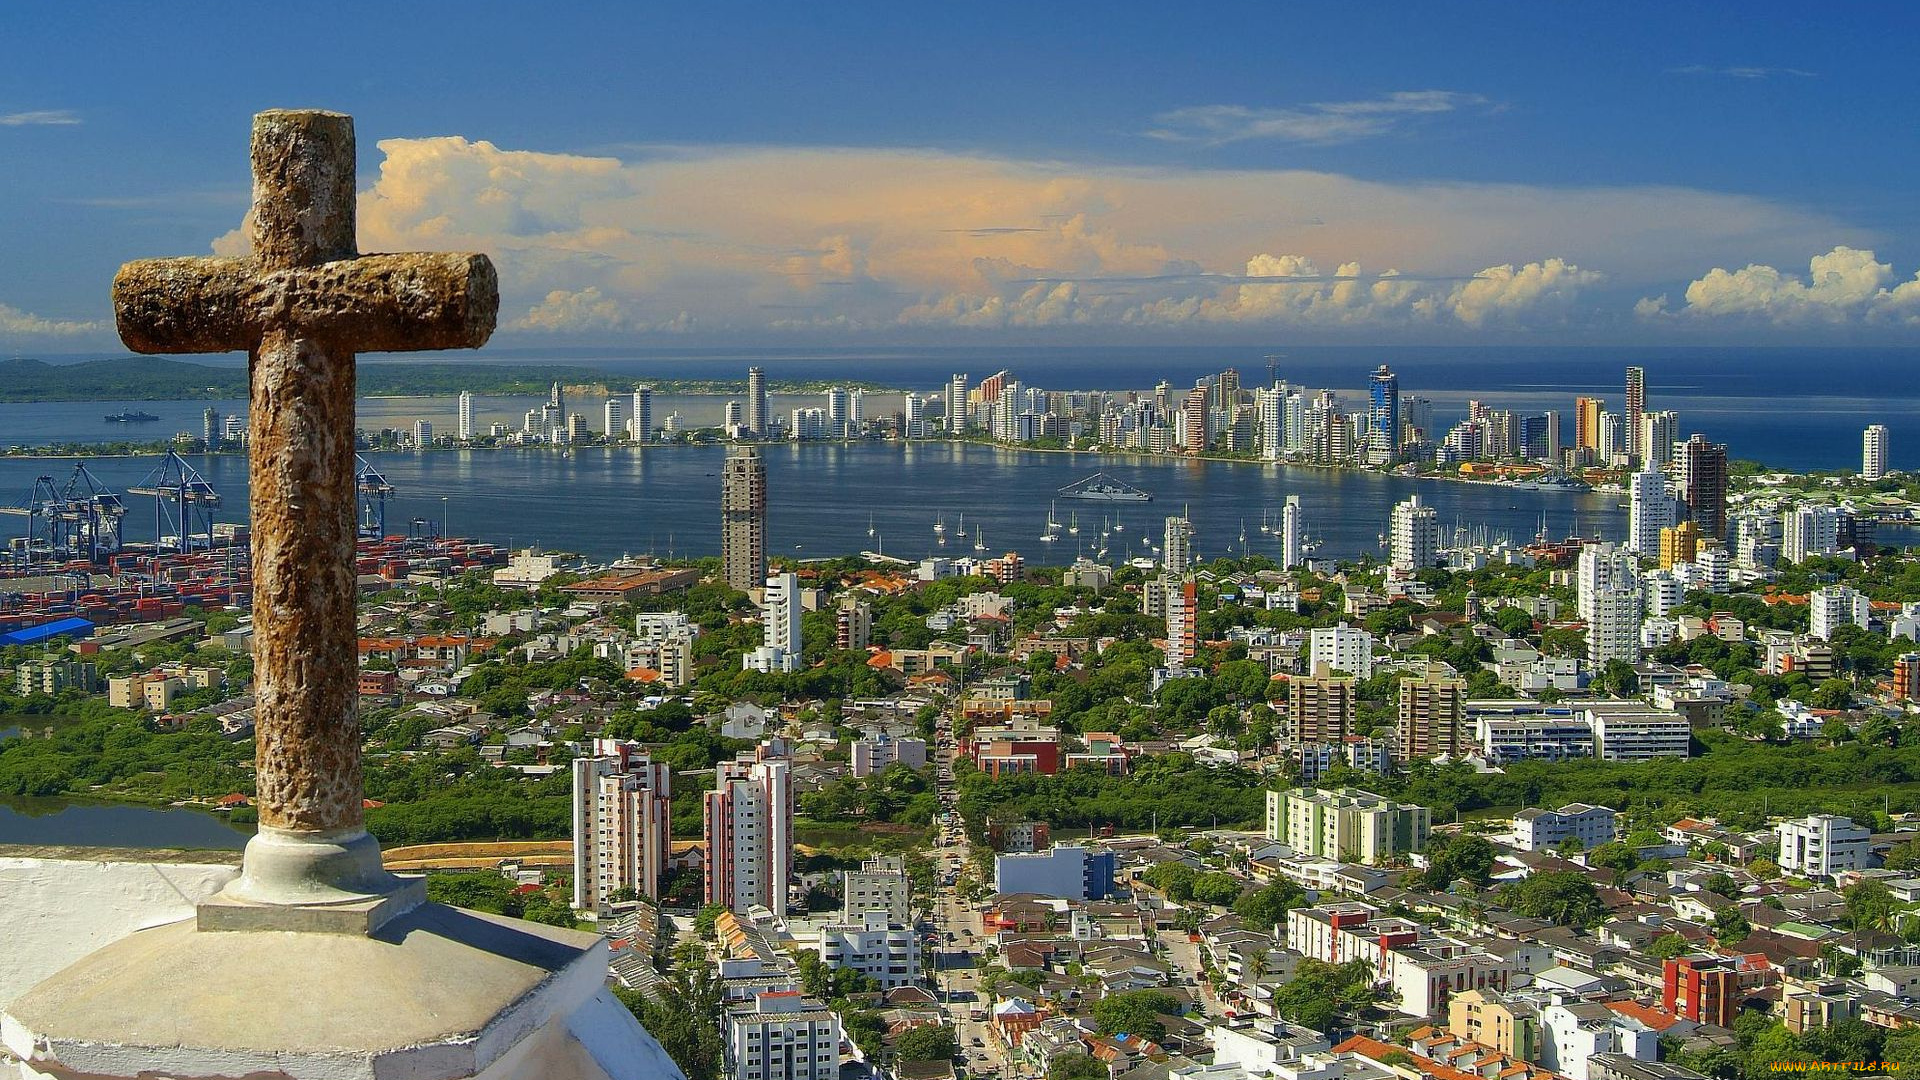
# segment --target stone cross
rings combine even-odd
[[[351,116],[321,111],[268,111],[255,116],[252,137],[252,256],[245,258],[176,258],[128,263],[115,278],[113,296],[118,330],[127,347],[140,353],[200,353],[248,350],[250,374],[250,476],[259,833],[249,845],[242,877],[229,894],[255,904],[340,904],[392,892],[396,882],[379,868],[377,846],[364,831],[357,695],[355,421],[355,353],[480,347],[494,329],[498,304],[497,278],[488,257],[478,254],[357,254],[355,215],[355,140]]]

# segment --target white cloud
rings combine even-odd
[[[1800,77],[1818,77],[1816,72],[1788,67],[1740,66],[1715,66],[1694,64],[1667,69],[1669,74],[1698,75],[1709,75],[1751,80],[1771,78],[1777,76]]]
[[[35,126],[66,126],[77,125],[82,122],[78,114],[71,110],[36,110],[2,114],[0,114],[0,127]]]
[[[1640,300],[1634,311],[1644,319],[1670,315],[1704,319],[1728,318],[1758,321],[1780,326],[1863,323],[1920,325],[1920,276],[1895,286],[1892,264],[1879,262],[1873,251],[1841,246],[1809,260],[1809,272],[1805,279],[1767,264],[1750,264],[1733,272],[1719,266],[1687,285],[1684,307],[1670,313],[1665,297]]]
[[[651,330],[742,335],[806,330],[886,333],[904,327],[1127,327],[1285,324],[1360,335],[1371,326],[1424,326],[1457,335],[1548,318],[1578,320],[1577,299],[1600,288],[1621,290],[1616,308],[1695,274],[1700,265],[1869,239],[1828,217],[1752,198],[1675,188],[1545,188],[1514,184],[1383,183],[1306,170],[1139,169],[916,151],[754,148],[646,153],[637,160],[512,150],[459,137],[383,140],[380,172],[359,200],[360,247],[366,251],[481,250],[499,265],[507,332],[622,335]],[[245,222],[213,244],[223,254],[245,251]]]
[[[27,312],[0,302],[0,338],[57,337],[70,337],[98,332],[102,327],[99,322],[50,319]]]
[[[1261,108],[1222,104],[1187,107],[1160,113],[1146,134],[1157,139],[1215,145],[1254,139],[1323,144],[1391,134],[1409,117],[1450,112],[1469,106],[1488,104],[1481,95],[1442,90],[1398,91],[1379,98],[1353,101],[1313,103],[1296,107]]]

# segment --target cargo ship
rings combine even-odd
[[[117,414],[109,414],[104,417],[105,422],[114,423],[137,423],[156,422],[160,419],[157,415],[135,410],[127,410]]]

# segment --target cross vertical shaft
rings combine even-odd
[[[250,355],[250,444],[253,600],[255,614],[256,786],[260,825],[273,828],[325,832],[359,829],[363,820],[357,694],[354,449],[355,369],[350,344],[320,339],[294,326],[268,329]],[[355,141],[351,119],[335,113],[264,113],[255,124],[251,152],[255,181],[253,251],[263,271],[289,270],[355,257],[354,208]]]

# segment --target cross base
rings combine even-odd
[[[384,870],[377,841],[362,829],[307,833],[262,826],[246,847],[241,876],[216,895],[195,905],[196,924],[201,931],[290,931],[311,933],[371,935],[391,920],[426,903],[424,877],[400,877]]]

